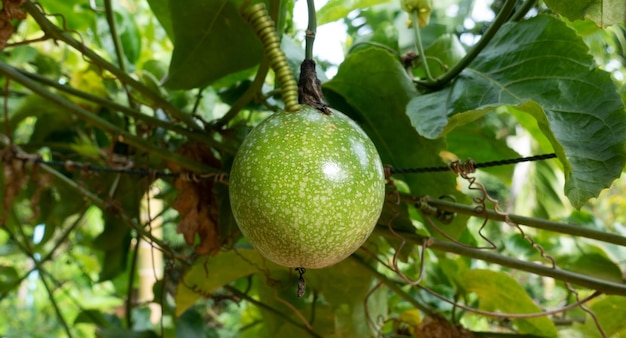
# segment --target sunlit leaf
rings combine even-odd
[[[333,1],[329,1],[317,11],[317,19],[318,25],[321,25],[339,20],[345,18],[352,10],[363,9],[376,5],[389,2],[391,0],[335,0]]]
[[[594,302],[590,305],[590,310],[594,313],[598,320],[607,337],[623,337],[626,332],[626,321],[623,319],[626,318],[626,302],[624,301],[624,297],[616,296],[606,296]],[[597,328],[593,320],[590,316],[588,316],[584,326],[585,337],[592,337],[590,338],[602,337]]]
[[[479,299],[480,308],[489,311],[500,311],[504,313],[515,313],[519,314],[530,313],[538,313],[542,311],[540,307],[535,304],[518,282],[507,273],[488,270],[468,270],[462,274],[463,286],[468,292],[472,292],[478,295]],[[512,319],[520,333],[525,334],[532,334],[540,336],[556,336],[556,329],[554,324],[548,317],[537,317],[539,318],[521,319]]]
[[[534,117],[541,131],[548,139],[564,167],[566,179],[565,193],[575,207],[579,207],[618,177],[626,161],[624,145],[626,138],[626,115],[623,104],[609,75],[596,67],[592,58],[587,53],[587,48],[577,35],[562,22],[548,16],[541,16],[526,21],[505,25],[498,33],[491,43],[451,85],[440,91],[413,98],[407,107],[407,112],[415,128],[424,136],[434,138],[449,132],[457,126],[472,122],[499,106],[510,105]]]
[[[185,274],[183,281],[178,285],[176,293],[176,315],[179,316],[204,295],[210,294],[219,288],[235,280],[253,273],[257,272],[264,259],[254,250],[247,249],[239,249],[221,253],[215,256],[204,257],[196,261]]]
[[[606,27],[614,24],[623,23],[626,19],[626,3],[622,0],[545,0],[545,3],[549,8],[571,20],[581,20],[589,18],[602,27]]]

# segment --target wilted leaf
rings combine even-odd
[[[565,193],[575,207],[579,207],[618,177],[626,161],[626,152],[623,145],[626,140],[626,116],[623,103],[608,73],[598,69],[580,37],[562,22],[550,16],[539,16],[530,20],[504,25],[491,42],[465,71],[449,87],[434,93],[414,97],[407,106],[407,112],[414,127],[423,135],[430,138],[435,138],[447,133],[457,126],[472,122],[500,106],[507,105],[534,117],[540,129],[548,139],[564,167],[566,179]]]
[[[177,227],[177,232],[183,234],[185,241],[188,245],[194,245],[198,235],[200,242],[195,248],[196,253],[203,255],[215,255],[221,246],[221,241],[218,223],[219,214],[216,200],[213,190],[214,180],[209,179],[200,181],[188,180],[183,176],[176,179],[175,186],[179,192],[178,196],[172,207],[178,211],[182,218]],[[207,164],[215,168],[219,167],[219,162],[213,155],[211,149],[201,143],[190,143],[179,148],[178,153],[199,163]],[[170,163],[169,168],[175,173],[182,173],[182,168]]]
[[[451,323],[441,317],[435,316],[426,316],[418,326],[414,328],[415,337],[444,338],[471,338],[476,337],[471,331],[467,330],[460,326]]]
[[[542,312],[541,308],[534,303],[518,282],[507,273],[488,270],[469,270],[462,274],[463,285],[466,290],[477,294],[480,302],[480,308],[490,311],[498,310],[507,313],[516,313],[520,314],[537,313]],[[532,334],[542,336],[556,336],[556,329],[554,324],[548,317],[537,317],[539,318],[519,319],[512,319],[518,329],[519,333],[526,334]]]
[[[0,211],[0,226],[5,224],[10,209],[13,201],[22,189],[28,177],[25,171],[25,162],[22,161],[15,158],[17,154],[15,148],[11,147],[7,147],[0,151],[0,163],[2,163],[3,172],[0,178],[0,195],[2,198],[2,207]]]
[[[0,13],[0,51],[5,47],[7,42],[13,34],[14,30],[11,20],[18,19],[23,19],[27,16],[20,10],[21,5],[26,1],[24,0],[2,0],[3,7]]]

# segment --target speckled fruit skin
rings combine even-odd
[[[344,259],[359,248],[371,233],[381,213],[384,201],[384,170],[375,146],[359,126],[343,114],[335,110],[328,116],[313,108],[305,106],[300,111],[292,113],[283,112],[275,113],[252,130],[241,146],[235,158],[229,178],[230,201],[235,219],[243,234],[262,255],[275,263],[289,267],[322,268],[336,263]]]

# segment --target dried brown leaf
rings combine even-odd
[[[24,162],[16,158],[16,149],[12,147],[7,147],[0,152],[0,159],[3,169],[4,180],[2,208],[0,215],[0,225],[4,225],[11,205],[16,196],[17,196],[26,182],[27,177],[24,166]]]
[[[2,0],[3,7],[0,13],[0,50],[4,48],[7,42],[14,33],[14,28],[10,20],[17,19],[23,19],[26,17],[25,13],[21,11],[21,6],[26,0]]]
[[[414,336],[422,338],[472,338],[476,337],[473,333],[460,326],[454,324],[441,317],[435,316],[427,316],[422,321],[415,329]]]
[[[217,253],[221,246],[221,241],[218,224],[218,212],[217,205],[213,191],[213,187],[214,181],[210,180],[198,181],[187,180],[182,177],[176,179],[175,186],[179,192],[178,196],[173,205],[173,208],[178,211],[182,218],[181,222],[177,225],[177,232],[182,234],[185,240],[188,245],[194,245],[196,236],[200,239],[200,243],[195,246],[195,252],[201,255],[213,255]],[[202,163],[215,167],[219,167],[219,162],[213,155],[210,149],[205,145],[198,143],[191,143],[182,146],[177,152],[182,155],[198,162]],[[183,171],[180,167],[174,164],[168,164],[169,168],[174,172],[179,173]]]

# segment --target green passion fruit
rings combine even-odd
[[[277,112],[256,126],[244,141],[235,157],[229,180],[230,201],[235,219],[244,236],[264,256],[275,263],[289,267],[322,268],[339,262],[357,250],[371,233],[382,211],[385,193],[385,183],[383,166],[374,144],[357,124],[340,112],[332,109],[330,114],[325,114],[305,104],[298,112]]]

